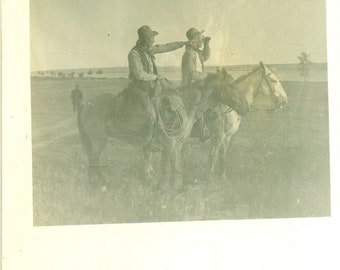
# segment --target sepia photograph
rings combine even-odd
[[[327,59],[326,28],[326,1],[219,1],[149,1],[142,5],[137,1],[57,1],[53,3],[35,0],[30,2],[30,23],[33,203],[33,216],[35,226],[180,221],[310,217],[330,216],[330,196]]]
[[[192,0],[180,1],[144,0],[53,1],[37,0],[2,1],[2,122],[1,163],[2,183],[2,247],[2,269],[117,269],[166,270],[233,269],[237,270],[290,269],[339,269],[338,250],[340,243],[339,144],[339,54],[340,2],[333,0]]]

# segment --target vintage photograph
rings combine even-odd
[[[327,53],[326,30],[326,1],[302,0],[273,1],[267,0],[203,0],[173,1],[104,0],[98,1],[62,0],[56,1],[30,0],[30,66],[32,149],[33,225],[41,226],[217,220],[262,219],[331,216]]]

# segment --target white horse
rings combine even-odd
[[[222,104],[216,100],[216,102],[204,115],[208,130],[211,135],[210,168],[210,173],[209,178],[212,179],[217,161],[220,160],[221,174],[222,179],[226,179],[226,168],[225,163],[227,151],[231,138],[239,129],[242,115],[246,115],[252,108],[258,110],[274,110],[282,107],[287,104],[287,97],[286,93],[278,79],[272,71],[261,62],[259,66],[255,68],[249,73],[238,78],[230,82],[228,86],[228,91],[222,91],[222,99],[227,99],[231,101],[228,106]],[[223,76],[230,80],[231,76]],[[225,69],[219,72],[226,73]]]

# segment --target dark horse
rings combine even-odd
[[[145,177],[150,177],[152,170],[151,158],[153,151],[151,147],[151,141],[155,139],[160,143],[162,150],[161,164],[162,174],[158,183],[160,187],[167,187],[171,180],[172,185],[177,189],[181,188],[183,182],[181,172],[181,152],[183,144],[190,135],[193,124],[208,108],[212,100],[218,100],[226,105],[229,101],[227,91],[225,73],[211,74],[203,81],[192,85],[184,89],[176,89],[172,87],[158,87],[153,97],[154,108],[146,110],[131,89],[125,89],[116,96],[111,94],[103,94],[95,97],[80,108],[78,116],[78,124],[81,140],[89,160],[89,179],[100,181],[105,185],[105,181],[98,164],[99,157],[106,144],[108,137],[114,137],[131,144],[142,147],[144,153],[145,167]],[[150,130],[150,119],[154,119],[154,128]],[[154,111],[154,117],[150,117],[150,111]]]

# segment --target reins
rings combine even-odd
[[[273,73],[266,73],[266,72],[263,68],[263,75],[259,85],[257,89],[256,88],[257,92],[256,96],[253,97],[255,97],[259,94],[259,90],[262,84],[263,80],[265,81],[273,94],[275,95],[274,91],[271,85],[268,81],[267,75],[268,76]]]
[[[167,78],[164,78],[164,81],[166,81],[170,89],[175,91],[183,100],[184,101],[189,105],[191,106],[199,112],[199,113],[203,114],[205,112],[201,110],[200,111],[199,106],[198,106],[192,103],[180,92],[178,90]]]

